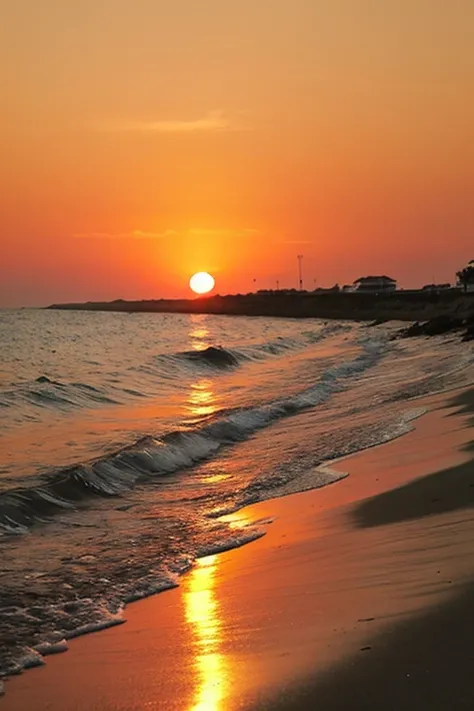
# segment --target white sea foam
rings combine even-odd
[[[34,649],[26,647],[23,652],[21,656],[17,661],[18,670],[27,669],[43,665],[45,663],[42,655]]]
[[[179,586],[179,576],[171,573],[167,571],[160,576],[155,575],[151,575],[141,579],[133,585],[133,589],[124,597],[124,602],[128,603],[154,595]],[[181,573],[183,573],[192,566],[190,561],[187,567],[183,568]]]
[[[61,653],[68,650],[68,645],[66,639],[62,639],[56,642],[44,642],[37,645],[36,644],[35,651],[44,656]]]
[[[125,622],[121,612],[117,614],[113,615],[104,610],[104,619],[93,622],[83,624],[67,634],[67,639],[72,639],[76,637],[95,632],[122,624]]]
[[[205,544],[197,549],[197,558],[200,558],[220,553],[241,547],[262,537],[267,533],[266,529],[262,527],[252,526],[245,529],[231,533],[225,540],[211,544]]]

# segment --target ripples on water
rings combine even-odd
[[[219,516],[256,501],[331,483],[339,475],[317,466],[327,460],[387,440],[408,430],[420,407],[409,399],[463,382],[473,351],[448,339],[392,340],[394,325],[369,328],[364,324],[262,318],[38,311],[0,312],[0,541],[4,584],[0,593],[3,671],[37,662],[47,646],[92,628],[119,622],[122,603],[176,584],[177,578],[199,556],[242,544],[264,533],[264,529],[231,526]]]

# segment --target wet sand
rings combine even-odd
[[[271,519],[266,536],[242,548],[203,559],[182,580],[179,588],[134,604],[126,609],[127,624],[72,641],[68,653],[48,658],[46,665],[7,682],[1,711],[113,711],[163,710],[224,711],[235,709],[474,709],[474,685],[470,680],[474,651],[474,502],[473,391],[429,399],[432,411],[417,422],[415,431],[395,441],[355,455],[332,465],[351,474],[347,479],[326,488],[262,503],[237,513],[233,520],[250,523]]]

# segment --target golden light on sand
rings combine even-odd
[[[215,285],[215,280],[209,273],[205,272],[198,272],[193,275],[190,279],[190,287],[192,291],[199,295],[205,294],[211,292]]]
[[[221,711],[227,684],[227,673],[225,656],[220,652],[221,640],[221,623],[218,604],[213,588],[213,579],[216,569],[217,555],[211,555],[198,561],[196,566],[186,579],[184,595],[186,620],[191,627],[194,639],[195,650],[196,689],[194,702],[189,711]]]

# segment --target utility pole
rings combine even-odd
[[[302,291],[303,289],[303,281],[302,270],[302,266],[303,254],[302,256],[301,254],[297,256],[298,262],[299,282],[299,290]]]
[[[279,280],[277,280],[276,283],[276,288],[278,292],[279,290]]]

